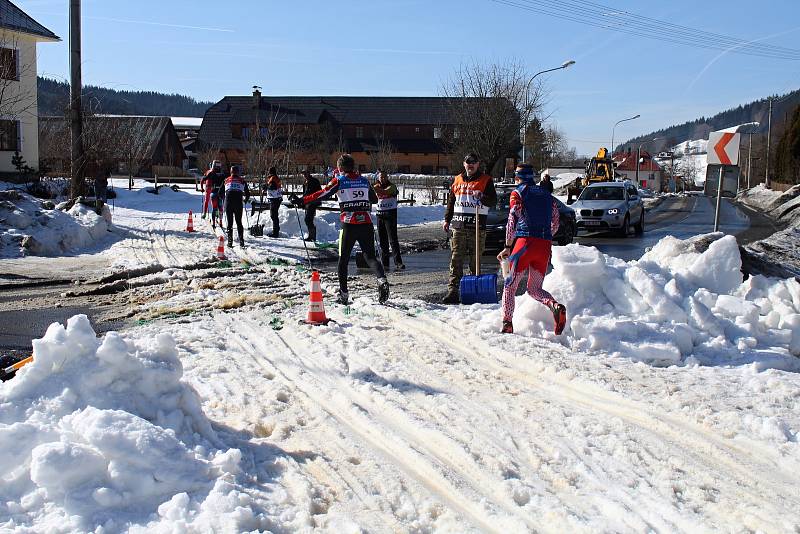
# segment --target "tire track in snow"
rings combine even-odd
[[[513,379],[547,392],[548,398],[566,406],[615,417],[655,437],[666,446],[679,458],[689,453],[696,465],[705,466],[713,465],[716,476],[728,480],[727,490],[743,493],[764,510],[749,509],[749,514],[759,513],[759,519],[777,531],[785,528],[786,524],[779,524],[775,521],[792,513],[800,504],[795,482],[775,461],[766,462],[734,443],[727,442],[716,435],[669,415],[651,410],[648,406],[602,389],[590,383],[582,381],[579,389],[569,380],[555,376],[549,378],[551,383],[533,375],[534,371],[522,367],[510,361],[514,354],[506,354],[496,361],[486,355],[498,352],[485,345],[485,340],[468,332],[458,331],[456,340],[443,333],[453,329],[453,325],[440,323],[441,328],[437,329],[410,320],[403,314],[387,307],[387,312],[394,321],[413,332],[431,337],[465,354],[470,354],[474,362],[481,362]],[[780,495],[789,502],[777,507],[767,496]],[[760,446],[759,453],[775,457],[775,453]],[[541,345],[553,350],[558,345]]]
[[[281,356],[289,357],[303,368],[293,372],[288,365],[275,369],[297,388],[316,406],[322,409],[357,436],[430,491],[433,496],[446,502],[451,509],[458,511],[483,531],[503,533],[512,532],[532,532],[534,527],[527,516],[514,505],[494,502],[497,498],[491,494],[481,493],[477,487],[463,478],[461,472],[434,454],[426,452],[424,443],[415,443],[397,432],[404,432],[393,422],[379,416],[377,407],[372,413],[366,408],[372,401],[352,390],[343,378],[336,380],[321,380],[322,376],[341,377],[340,371],[321,368],[311,363],[292,348],[288,341],[300,341],[285,333],[271,331],[265,336],[263,330],[264,326],[249,320],[238,320],[229,326],[234,333],[239,333],[251,346],[249,352],[253,354],[265,354],[275,350],[276,343],[269,338],[273,336],[290,352]],[[493,503],[494,507],[505,511],[509,516],[499,516],[482,506],[481,500]],[[471,498],[462,490],[474,491],[478,494]],[[332,393],[328,396],[324,395],[325,390]],[[483,508],[484,514],[476,513]]]

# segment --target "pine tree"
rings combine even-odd
[[[787,125],[779,141],[775,151],[775,181],[795,184],[800,183],[800,105],[794,109],[791,119]]]

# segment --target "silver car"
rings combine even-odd
[[[644,228],[645,210],[637,189],[631,182],[602,182],[589,185],[582,191],[576,202],[571,205],[576,214],[576,222],[579,230],[598,231],[614,231],[623,237],[627,236],[632,226],[637,235],[642,235]]]

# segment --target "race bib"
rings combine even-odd
[[[371,211],[371,206],[369,198],[370,183],[364,179],[357,179],[353,180],[341,179],[339,188],[336,193],[338,202],[342,211]]]
[[[377,207],[377,211],[385,211],[397,209],[398,205],[397,197],[388,197],[386,198],[382,198],[378,200]]]
[[[225,188],[226,192],[235,191],[243,192],[245,188],[244,186],[244,182],[236,181],[226,182]]]
[[[279,188],[275,190],[267,190],[267,197],[271,199],[272,199],[282,198],[282,190],[283,189]]]

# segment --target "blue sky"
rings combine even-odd
[[[800,87],[800,62],[726,54],[622,34],[524,11],[487,0],[354,0],[345,2],[250,0],[215,1],[195,0],[83,0],[83,82],[122,89],[174,92],[213,102],[226,95],[249,94],[253,85],[261,85],[266,95],[436,95],[443,81],[463,62],[518,60],[533,72],[556,66],[571,58],[577,62],[572,68],[542,77],[551,93],[544,111],[581,153],[594,153],[600,144],[609,145],[612,126],[617,120],[640,113],[642,118],[618,126],[617,141],[716,112],[774,93],[781,93]],[[753,1],[602,0],[606,5],[704,30],[745,39],[765,39],[760,42],[800,49],[800,3],[795,0],[769,0],[756,13]],[[61,37],[62,43],[39,45],[39,74],[65,80],[68,76],[68,0],[14,0],[17,5]]]

